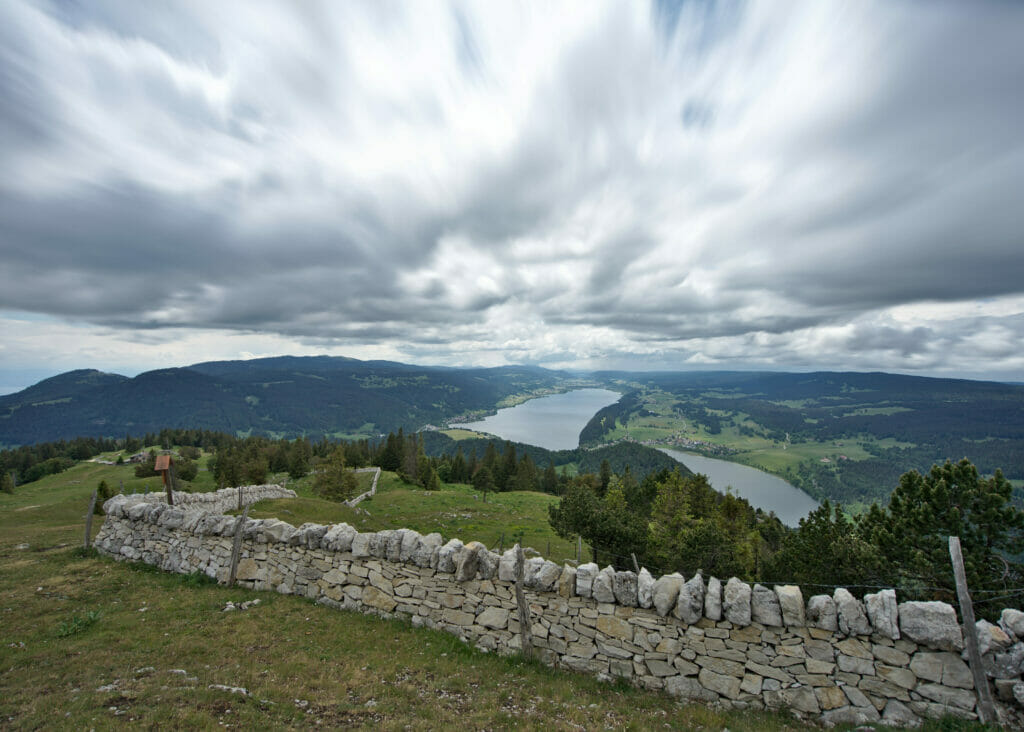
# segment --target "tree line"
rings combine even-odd
[[[609,477],[589,474],[572,477],[561,502],[549,508],[549,523],[560,536],[572,539],[579,536],[590,545],[593,561],[632,570],[634,561],[663,574],[678,571],[689,577],[698,572],[723,578],[734,576],[765,583],[831,587],[842,586],[866,592],[881,587],[896,587],[903,599],[955,599],[955,585],[948,552],[948,536],[960,536],[968,581],[982,617],[994,617],[1009,598],[1019,603],[1024,587],[1024,512],[1013,504],[1011,486],[1000,471],[985,479],[968,459],[933,466],[930,471],[903,473],[885,505],[873,504],[867,512],[853,518],[827,500],[792,529],[733,494],[714,491],[704,475],[686,476],[666,470],[638,481],[627,472]]]

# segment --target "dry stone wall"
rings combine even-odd
[[[587,564],[573,568],[535,557],[526,561],[524,585],[530,608],[533,646],[545,662],[607,678],[623,677],[640,686],[688,699],[739,707],[782,708],[829,723],[886,722],[913,727],[924,717],[952,715],[975,719],[977,699],[970,671],[962,656],[963,636],[952,606],[937,602],[898,602],[892,589],[870,594],[860,600],[844,589],[805,600],[799,587],[749,585],[738,580],[670,575],[655,579],[644,568],[637,574]],[[480,544],[402,529],[361,534],[348,524],[295,526],[273,519],[244,521],[237,579],[240,585],[308,597],[328,606],[409,619],[413,624],[447,631],[484,650],[510,654],[520,648],[520,630],[514,588],[514,552],[499,555]],[[118,496],[105,503],[106,519],[94,546],[117,559],[139,560],[177,573],[203,572],[224,582],[229,577],[233,538],[242,518],[205,510],[207,506],[237,505],[216,499],[171,507],[159,501]],[[1000,700],[999,712],[1008,724],[1019,725],[1014,697],[1024,704],[1024,612],[1006,610],[1000,624],[977,623],[985,663]],[[251,497],[276,495],[270,486],[251,488]]]
[[[173,506],[193,511],[220,514],[265,500],[296,497],[296,492],[275,484],[245,486],[237,488],[226,488],[210,492],[193,493],[173,491]],[[121,495],[114,497],[125,507],[140,504],[152,505],[159,504],[166,505],[166,493],[161,491],[144,494]]]

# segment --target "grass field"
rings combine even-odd
[[[815,441],[795,443],[767,438],[759,425],[742,412],[729,413],[722,410],[708,410],[720,417],[732,418],[735,424],[723,422],[720,432],[710,434],[705,426],[682,417],[672,409],[679,397],[656,390],[648,390],[643,395],[643,406],[650,414],[643,416],[631,415],[626,426],[618,425],[604,438],[609,442],[624,439],[673,446],[681,439],[701,442],[728,449],[728,453],[714,456],[744,464],[784,477],[787,468],[796,468],[802,461],[826,458],[835,462],[842,456],[854,461],[870,459],[871,455],[862,446],[863,441],[883,447],[913,447],[913,443],[901,443],[891,439],[880,440],[868,435],[844,441]],[[850,413],[865,414],[889,414],[908,410],[898,407],[857,408]],[[805,401],[777,402],[786,406],[799,407],[807,405]],[[754,432],[745,434],[740,431],[741,426]],[[737,396],[714,392],[717,397]]]
[[[88,498],[99,479],[122,480],[131,489],[130,468],[84,463],[64,473],[19,488],[14,495],[0,494],[0,729],[122,729],[126,724],[149,729],[271,729],[355,727],[381,729],[636,729],[784,730],[809,728],[786,715],[718,710],[698,705],[681,705],[668,696],[476,651],[444,633],[412,628],[409,624],[325,608],[298,597],[218,587],[202,578],[164,574],[145,566],[119,563],[80,551]],[[393,476],[384,476],[367,516],[311,498],[307,481],[297,483],[301,498],[258,505],[256,514],[276,515],[289,521],[322,520],[331,513],[362,526],[406,525],[489,542],[502,520],[508,533],[519,524],[536,531],[550,497],[504,493],[485,504],[462,486],[429,495],[403,487]],[[244,611],[223,612],[225,604],[258,599],[261,603]],[[929,729],[969,729],[946,724]]]

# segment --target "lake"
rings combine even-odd
[[[789,526],[796,526],[799,520],[818,507],[819,503],[805,493],[778,477],[748,466],[673,449],[659,448],[665,453],[683,463],[695,473],[707,475],[713,488],[721,492],[731,485],[734,493],[746,499],[754,506],[767,511],[774,511],[781,521]]]
[[[532,399],[516,406],[499,410],[496,414],[479,421],[450,426],[489,433],[506,440],[534,445],[552,450],[574,449],[579,446],[579,434],[587,423],[597,411],[619,400],[621,393],[603,389],[579,389],[570,392]]]

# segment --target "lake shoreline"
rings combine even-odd
[[[800,520],[821,504],[810,495],[776,475],[743,463],[671,448],[656,447],[661,451],[680,462],[695,473],[706,474],[713,488],[723,493],[729,488],[756,507],[772,511],[788,526],[795,527]]]

